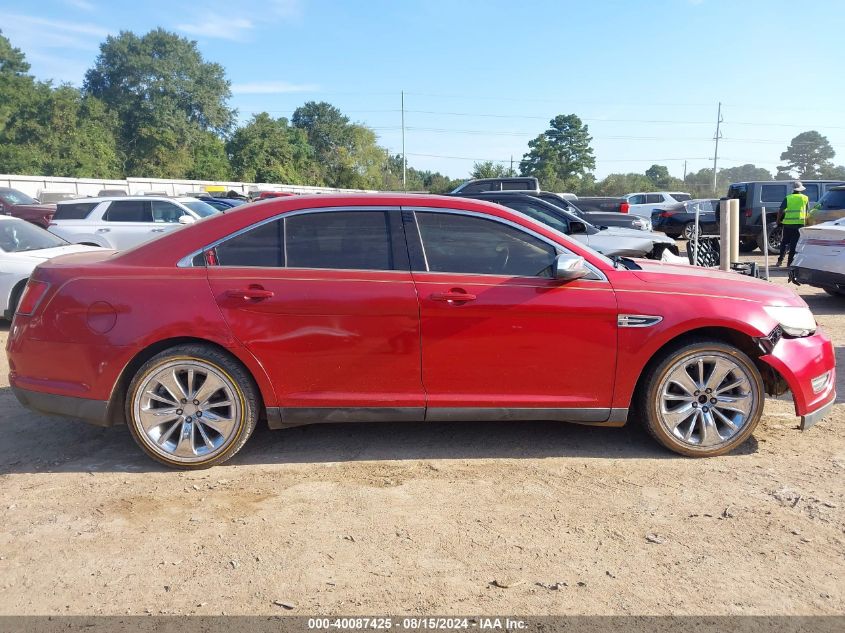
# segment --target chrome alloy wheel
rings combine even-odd
[[[226,450],[238,433],[242,417],[242,407],[240,393],[231,378],[213,364],[197,360],[177,359],[154,368],[138,385],[132,403],[133,416],[141,438],[151,449],[171,461],[187,464],[204,461]]]
[[[728,442],[742,430],[755,410],[757,396],[752,388],[753,380],[747,369],[730,355],[717,352],[708,352],[685,357],[671,366],[659,387],[658,417],[661,425],[679,441],[690,447],[712,449]]]

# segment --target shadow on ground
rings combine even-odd
[[[341,462],[380,460],[526,458],[573,457],[615,459],[674,459],[679,457],[662,448],[635,423],[622,428],[600,428],[553,422],[476,422],[472,423],[404,423],[326,424],[271,431],[262,424],[242,451],[229,465]],[[167,470],[145,456],[133,441],[126,427],[100,428],[76,421],[42,416],[23,409],[8,388],[0,390],[0,405],[6,414],[1,416],[0,427],[4,440],[0,449],[0,474],[42,472],[138,472]],[[758,449],[753,438],[732,455],[750,454]]]

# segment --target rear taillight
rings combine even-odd
[[[673,212],[668,211],[664,211],[659,214],[659,217],[664,218],[668,218],[673,217],[675,213]]]
[[[620,205],[619,212],[622,213],[628,213],[630,208],[630,206],[628,202],[622,202]]]
[[[33,314],[49,289],[49,284],[45,282],[30,279],[26,286],[15,313],[27,316]]]

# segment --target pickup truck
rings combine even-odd
[[[35,199],[16,189],[2,187],[0,191],[0,213],[25,220],[44,228],[48,227],[56,208],[56,204],[41,204]]]

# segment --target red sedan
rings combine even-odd
[[[21,403],[38,411],[80,418],[99,425],[126,424],[139,445],[150,456],[172,467],[200,469],[232,458],[263,418],[274,429],[312,423],[374,421],[554,420],[621,427],[634,409],[660,444],[687,456],[711,456],[731,451],[750,436],[761,417],[765,395],[791,390],[804,429],[825,415],[835,400],[834,349],[803,301],[789,289],[739,275],[641,260],[608,259],[544,225],[503,207],[469,199],[406,195],[282,197],[209,218],[128,251],[75,254],[48,261],[36,269],[19,304],[8,341],[11,386]]]

